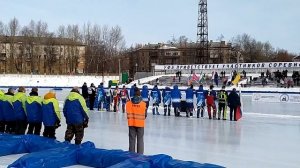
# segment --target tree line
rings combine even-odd
[[[10,54],[8,57],[9,67],[11,72],[17,71],[18,72],[22,72],[24,61],[31,63],[31,73],[34,69],[38,69],[38,72],[43,72],[39,68],[42,67],[33,62],[41,59],[40,50],[44,50],[45,54],[44,63],[45,72],[52,72],[53,64],[68,64],[68,72],[77,72],[76,67],[77,69],[79,55],[77,45],[83,45],[86,47],[85,56],[86,63],[85,61],[84,73],[98,73],[103,72],[112,73],[116,73],[115,61],[125,49],[125,41],[120,26],[114,26],[110,27],[106,25],[102,26],[97,24],[86,23],[81,26],[77,24],[61,25],[54,31],[49,31],[47,22],[41,21],[37,21],[32,20],[26,25],[21,25],[17,18],[13,18],[6,24],[0,21],[0,36],[8,37],[10,46]],[[66,50],[60,50],[68,53],[66,58],[58,56],[53,52],[53,46],[61,42],[62,46],[65,40],[69,42]],[[18,35],[22,37],[24,42],[19,48],[16,48]],[[44,46],[39,48],[37,44],[43,44]],[[64,55],[64,52],[59,55]],[[60,73],[63,70],[59,70]],[[58,66],[59,68],[63,66]]]

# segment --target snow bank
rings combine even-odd
[[[89,86],[93,82],[96,86],[102,82],[102,76],[87,76],[65,75],[27,75],[21,74],[23,75],[13,74],[6,74],[4,75],[0,75],[0,87],[13,87],[22,86],[29,87],[33,86],[44,87],[68,87],[81,86],[85,81],[88,85]],[[104,76],[104,86],[108,86],[109,79],[110,80],[119,80],[119,76]]]

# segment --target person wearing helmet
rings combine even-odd
[[[201,84],[199,87],[199,88],[196,93],[197,99],[197,118],[199,118],[200,117],[200,113],[201,113],[201,117],[203,117],[204,116],[205,100],[205,94],[203,89],[203,85]]]

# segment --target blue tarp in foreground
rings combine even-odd
[[[16,135],[0,134],[0,156],[15,154],[28,153],[9,165],[8,167],[25,168],[36,168],[49,167],[53,168],[70,166],[75,165],[81,165],[93,167],[98,167],[102,168],[106,167],[115,168],[131,168],[135,167],[142,168],[218,168],[222,166],[210,164],[201,164],[196,162],[175,160],[170,156],[161,154],[159,155],[147,156],[120,150],[114,150],[96,149],[93,142],[86,142],[79,146],[42,137],[33,135],[22,135],[18,136]]]

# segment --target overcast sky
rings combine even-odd
[[[197,40],[197,22],[198,0],[1,0],[0,20],[6,24],[11,18],[16,17],[22,25],[27,25],[31,19],[36,21],[41,20],[47,22],[50,31],[55,31],[59,25],[76,24],[82,24],[88,22],[112,26],[118,25],[121,27],[126,40],[127,46],[136,43],[155,43],[169,41],[173,36],[177,38],[183,34],[193,41]],[[299,33],[300,27],[300,0],[208,0],[209,40],[217,40],[222,33],[226,41],[239,34],[246,33],[257,39],[264,42],[269,41],[275,48],[279,47],[295,53],[300,53],[300,37]]]

